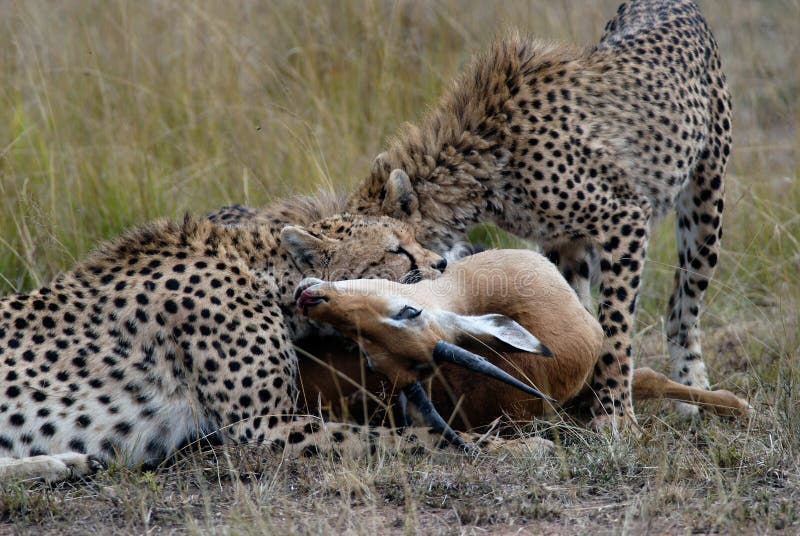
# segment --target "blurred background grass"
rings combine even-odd
[[[290,192],[309,192],[322,183],[344,189],[363,176],[388,135],[402,122],[419,117],[473,53],[511,24],[540,37],[594,43],[618,2],[548,1],[490,3],[475,0],[428,3],[357,1],[326,2],[110,1],[26,2],[13,0],[0,4],[0,73],[0,270],[2,291],[32,288],[73,263],[101,239],[111,237],[125,227],[157,217],[204,211],[232,201],[258,205]],[[796,243],[770,240],[777,231],[797,237],[797,188],[798,48],[800,9],[796,1],[751,2],[708,2],[703,7],[720,43],[735,102],[735,146],[726,225],[728,253],[771,256],[781,247],[797,249]],[[770,228],[751,245],[750,238],[763,224]]]
[[[510,25],[539,37],[593,44],[616,9],[617,0],[590,2],[579,0],[393,2],[348,0],[334,2],[171,0],[34,2],[7,0],[0,5],[0,293],[34,288],[82,257],[99,241],[152,218],[204,212],[233,201],[257,206],[288,193],[314,191],[320,184],[346,190],[366,173],[372,159],[401,122],[418,118],[471,56]],[[798,324],[800,253],[799,119],[800,63],[800,3],[796,0],[702,2],[702,8],[719,42],[734,101],[735,142],[728,180],[722,260],[708,294],[704,344],[714,383],[747,394],[763,419],[734,429],[730,423],[710,424],[686,440],[686,424],[662,425],[657,439],[639,446],[633,455],[590,464],[585,482],[579,467],[598,452],[596,444],[575,452],[573,484],[561,489],[557,458],[538,478],[554,479],[551,494],[572,505],[572,489],[601,489],[611,497],[628,496],[632,509],[673,515],[684,494],[696,501],[681,523],[698,516],[702,527],[733,527],[742,520],[772,527],[798,519],[796,500],[800,491],[800,328]],[[655,231],[647,268],[635,350],[640,363],[667,369],[662,320],[676,259],[671,217]],[[642,468],[656,468],[644,494],[628,476]],[[501,245],[509,240],[489,228],[481,236]],[[695,459],[706,443],[703,434],[712,434],[711,453]],[[429,488],[408,504],[423,509]],[[509,493],[511,476],[496,484],[500,494]],[[773,486],[772,473],[788,476]],[[711,455],[720,447],[736,455]],[[405,483],[405,468],[396,478]],[[780,501],[773,495],[780,484]]]

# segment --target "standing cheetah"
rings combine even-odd
[[[600,284],[599,318],[605,333],[605,343],[594,371],[595,425],[623,426],[634,421],[631,393],[631,338],[643,264],[652,225],[673,206],[677,213],[678,265],[675,290],[669,304],[668,341],[676,380],[707,389],[709,385],[701,354],[698,327],[701,301],[719,258],[723,205],[723,179],[731,148],[731,103],[715,40],[697,6],[691,0],[639,0],[621,5],[596,46],[589,48],[537,42],[511,34],[475,60],[419,125],[407,125],[376,160],[369,175],[349,197],[347,208],[352,212],[389,215],[411,223],[421,244],[441,253],[453,247],[471,225],[491,220],[507,231],[540,242],[586,304],[590,305],[591,256],[599,256]],[[697,409],[688,405],[682,409],[692,414]]]
[[[89,258],[39,290],[0,298],[0,478],[12,475],[56,479],[91,471],[99,462],[117,458],[128,464],[155,463],[170,455],[185,441],[216,432],[227,442],[260,442],[306,455],[336,445],[337,450],[359,450],[374,444],[376,439],[394,437],[394,432],[319,421],[295,414],[297,359],[292,343],[306,328],[296,315],[293,293],[297,282],[309,275],[328,278],[381,277],[397,280],[412,271],[418,277],[437,275],[445,267],[440,256],[420,247],[407,224],[385,217],[338,215],[302,227],[285,225],[285,216],[293,214],[295,223],[307,216],[337,212],[308,201],[285,203],[263,214],[262,225],[220,226],[208,220],[160,221],[132,231],[98,249]],[[405,435],[432,446],[440,437],[419,428]],[[215,220],[231,209],[210,216]]]

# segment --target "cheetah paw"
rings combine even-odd
[[[616,436],[622,433],[627,433],[638,434],[639,430],[635,417],[603,414],[594,417],[588,424],[589,429],[601,432],[609,432],[613,435]]]
[[[555,444],[551,441],[537,436],[529,436],[527,437],[508,438],[494,437],[484,438],[480,443],[480,447],[482,452],[494,455],[507,454],[525,455],[529,454],[544,455],[551,453],[555,448]]]
[[[684,419],[688,420],[692,420],[699,419],[701,415],[700,407],[696,405],[688,403],[682,402],[674,402],[674,408],[677,414]]]
[[[546,455],[552,453],[555,449],[555,445],[552,441],[536,436],[517,438],[504,440],[498,444],[492,446],[490,453],[497,454],[508,453],[520,455],[534,454],[535,455]]]
[[[49,464],[50,474],[44,474],[43,479],[48,482],[63,480],[84,478],[93,474],[100,470],[105,469],[105,465],[102,460],[92,455],[88,455],[72,452],[46,456],[56,462]]]

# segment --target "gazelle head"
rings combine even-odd
[[[491,376],[522,389],[536,396],[543,395],[507,374],[476,353],[489,351],[524,352],[548,356],[552,355],[545,345],[518,323],[506,316],[495,314],[475,316],[456,314],[437,305],[442,297],[425,296],[423,290],[430,288],[418,285],[405,285],[382,280],[357,280],[329,282],[308,278],[300,283],[295,294],[298,308],[312,319],[328,323],[358,342],[367,354],[371,366],[402,386],[411,384],[430,375],[436,362],[450,362]]]
[[[329,323],[359,343],[373,368],[383,373],[400,386],[405,397],[433,429],[442,433],[445,439],[467,450],[471,450],[436,411],[419,381],[432,373],[436,363],[447,362],[493,377],[535,396],[555,401],[505,372],[468,348],[523,352],[552,356],[551,352],[539,340],[511,318],[498,314],[474,316],[456,314],[437,305],[437,297],[424,294],[431,289],[422,283],[405,285],[382,280],[356,280],[329,282],[308,278],[300,282],[295,294],[298,309],[312,319]]]

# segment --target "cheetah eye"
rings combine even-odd
[[[417,317],[421,314],[422,310],[406,305],[397,313],[392,317],[395,320],[409,320]]]
[[[400,245],[395,249],[391,250],[387,250],[388,253],[393,254],[401,255],[406,257],[410,262],[413,270],[417,267],[416,261],[413,255]]]

